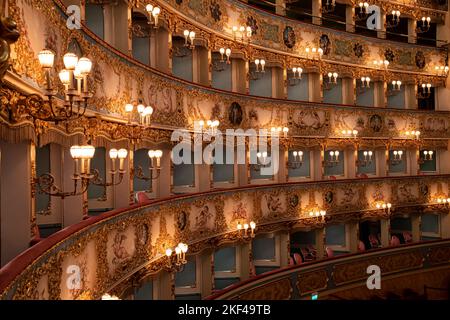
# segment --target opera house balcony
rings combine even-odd
[[[273,0],[153,0],[149,1],[1,0],[0,41],[0,300],[201,300],[357,300],[448,300],[450,289],[450,93],[448,75],[449,8],[446,1]]]

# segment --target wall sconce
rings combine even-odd
[[[194,41],[195,39],[196,33],[193,31],[187,30],[186,28],[183,33],[185,39],[185,43],[184,45],[185,47],[189,47],[190,49],[194,49],[195,47]]]
[[[322,7],[322,13],[329,13],[334,12],[335,8],[335,0],[326,0],[326,2]]]
[[[400,21],[400,14],[401,14],[399,10],[392,10],[391,14],[392,16],[392,18],[388,20],[387,21],[387,27],[389,28],[393,28],[398,26]]]
[[[86,110],[88,104],[87,102],[91,95],[88,90],[88,76],[91,72],[92,66],[91,60],[86,57],[79,58],[75,53],[66,53],[63,57],[64,69],[59,72],[59,78],[64,86],[65,99],[62,107],[58,106],[54,102],[54,98],[57,93],[57,89],[52,87],[50,73],[54,65],[55,54],[51,50],[45,49],[38,54],[39,63],[44,70],[46,81],[46,86],[44,91],[45,101],[40,95],[34,94],[28,95],[24,106],[32,118],[48,122],[57,122],[75,120],[83,116]]]
[[[431,89],[432,85],[429,83],[425,84],[421,84],[420,89],[418,92],[418,97],[421,98],[425,99],[430,97],[431,93]]]
[[[307,47],[305,48],[306,56],[309,57],[311,53],[312,57],[310,58],[314,59],[316,58],[320,60],[322,57],[323,53],[323,49],[321,48],[311,47],[313,48]]]
[[[392,90],[396,91],[400,91],[401,90],[401,86],[402,82],[398,80],[394,80],[391,82],[392,86]]]
[[[149,150],[148,152],[148,156],[150,160],[150,164],[149,169],[152,175],[148,176],[148,177],[144,175],[143,170],[141,166],[139,166],[132,171],[132,176],[138,179],[146,181],[154,180],[159,178],[161,170],[161,160],[163,153],[161,150]]]
[[[403,152],[402,150],[396,150],[394,151],[393,152],[393,158],[391,159],[391,163],[392,165],[396,165],[402,162],[402,158]]]
[[[264,152],[257,152],[257,163],[255,164],[250,164],[252,170],[259,172],[262,169],[260,168],[268,167],[270,164],[270,160],[268,160],[268,154],[265,150]]]
[[[368,11],[369,3],[365,2],[360,2],[359,5],[359,9],[357,14],[357,18],[360,20],[363,20],[367,18],[369,13]]]
[[[254,63],[255,63],[256,68],[256,72],[260,72],[264,73],[265,71],[265,65],[266,63],[264,59],[255,59]],[[261,66],[261,68],[258,67]]]
[[[436,202],[437,204],[442,205],[442,204],[448,206],[450,206],[450,197],[441,196],[437,198],[436,197]]]
[[[255,70],[253,71],[249,71],[250,79],[253,80],[260,80],[265,72],[265,67],[266,61],[263,59],[255,59],[254,63],[255,65]]]
[[[331,84],[337,84],[338,73],[334,72],[332,73],[330,72],[326,75],[328,75],[328,83]]]
[[[256,223],[253,221],[249,222],[251,223],[244,223],[238,222],[237,225],[238,236],[244,239],[247,238],[254,238],[255,236]],[[250,230],[250,235],[249,233]]]
[[[301,81],[303,69],[300,67],[294,67],[293,66],[292,71],[293,76],[289,78],[289,85],[296,85]]]
[[[372,159],[373,153],[372,151],[364,151],[363,153],[364,159],[362,160],[357,160],[357,166],[360,167],[364,167],[371,164],[372,163]]]
[[[220,123],[218,120],[207,120],[206,123],[206,128],[205,125],[205,121],[201,120],[198,122],[202,134],[206,134],[211,136],[215,136],[217,133],[217,129]]]
[[[141,99],[136,107],[136,109],[139,119],[139,124],[145,126],[149,126],[151,123],[151,116],[153,113],[153,108],[150,106],[146,106],[142,103]],[[135,105],[131,103],[127,104],[126,103],[125,110],[126,114],[128,114],[128,123],[131,124],[132,122],[132,115]]]
[[[167,259],[167,263],[165,267],[166,271],[169,272],[179,272],[183,270],[184,266],[187,262],[186,257],[186,253],[188,250],[188,245],[180,242],[175,249],[169,248],[165,249],[165,254]]]
[[[247,39],[249,43],[252,35],[252,28],[249,26],[234,26],[233,25],[232,30],[235,42],[236,41],[239,34],[241,41],[245,41],[245,39]]]
[[[309,212],[309,216],[310,218],[317,217],[317,218],[320,217],[324,217],[326,215],[326,211],[324,210],[314,209],[316,210],[310,210]]]
[[[392,204],[390,203],[386,203],[383,201],[379,201],[375,203],[377,204],[375,205],[377,209],[381,209],[385,210],[386,213],[389,214],[391,213]]]
[[[325,165],[329,167],[336,166],[339,162],[339,156],[340,152],[336,150],[337,151],[329,151],[330,160],[326,160],[325,163]]]
[[[419,164],[422,164],[426,162],[424,161],[429,161],[433,160],[433,157],[434,151],[429,150],[424,150],[423,153],[423,157],[420,157],[418,161]]]
[[[343,130],[341,131],[342,135],[349,137],[357,138],[358,132],[358,130]]]
[[[149,4],[146,5],[146,10],[149,16],[149,20],[148,23],[150,24],[154,24],[154,28],[157,28],[158,22],[158,17],[161,11],[162,10],[158,7]],[[152,19],[153,16],[153,21]]]
[[[416,33],[424,33],[429,31],[431,24],[430,25],[431,19],[428,15],[428,17],[423,16],[418,24],[416,28]]]
[[[128,153],[127,149],[111,149],[109,152],[109,156],[111,160],[111,168],[110,172],[111,178],[110,182],[103,182],[98,169],[94,169],[94,176],[91,181],[91,184],[104,187],[119,185],[123,180],[124,175],[126,171],[124,169],[124,162],[127,157]],[[119,158],[119,170],[116,169],[116,162]],[[115,177],[118,172],[119,177],[118,181],[115,181]]]
[[[280,135],[282,133],[283,133],[283,137],[286,138],[288,137],[289,128],[287,127],[271,127],[271,134],[275,134]]]
[[[304,155],[303,151],[293,151],[292,154],[294,158],[294,160],[292,161],[288,161],[288,167],[291,169],[298,169],[302,166],[303,162],[303,155]]]
[[[419,131],[414,130],[410,131],[406,131],[403,133],[406,138],[409,139],[414,139],[418,140],[420,136],[421,132]]]
[[[361,77],[361,88],[370,88],[370,81],[371,81],[370,77]]]
[[[73,184],[74,185],[73,190],[69,192],[65,192],[55,184],[55,177],[49,173],[43,174],[33,180],[34,184],[40,190],[38,191],[53,196],[59,197],[63,199],[70,196],[76,196],[81,195],[86,192],[90,184],[92,184],[106,187],[119,184],[122,181],[124,173],[124,160],[127,156],[127,150],[121,149],[118,151],[115,149],[110,150],[110,156],[112,163],[111,177],[112,181],[108,183],[104,183],[99,177],[98,170],[91,171],[91,160],[94,156],[95,152],[95,147],[88,145],[79,146],[75,145],[70,148],[70,154],[74,161],[74,172],[72,176]],[[119,182],[115,183],[114,181],[114,177],[117,172],[116,169],[115,162],[118,157],[120,161],[119,170]]]
[[[122,300],[117,297],[118,296],[107,294],[109,293],[105,293],[101,298],[101,300]]]
[[[226,49],[224,48],[220,48],[219,51],[221,55],[221,62],[225,62],[224,57],[225,54],[227,58],[226,63],[229,64],[231,63],[230,59],[231,53],[231,49],[227,48]]]
[[[440,76],[447,76],[449,71],[449,67],[447,66],[435,66],[435,70],[437,75]]]
[[[390,64],[388,60],[378,60],[380,61],[374,60],[373,62],[374,66],[380,68],[384,68],[386,71],[389,65]]]

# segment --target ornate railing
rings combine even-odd
[[[399,246],[372,250],[368,252],[340,256],[280,269],[257,276],[220,291],[207,298],[210,300],[219,299],[236,300],[234,299],[253,300],[311,299],[311,294],[318,294],[321,298],[340,299],[369,299],[374,296],[381,297],[387,292],[400,291],[406,288],[413,290],[420,294],[424,291],[424,285],[430,283],[447,285],[450,272],[450,240],[447,239]],[[374,271],[367,272],[369,266],[379,266],[381,273],[381,286],[379,290],[368,290],[367,281]]]
[[[328,223],[355,221],[366,218],[388,218],[393,214],[423,211],[448,213],[448,207],[443,204],[434,204],[437,196],[449,193],[450,175],[435,176],[378,178],[268,185],[237,188],[161,199],[150,203],[113,211],[69,227],[40,242],[18,256],[0,270],[0,294],[2,299],[95,299],[114,288],[136,272],[143,269],[149,274],[160,272],[167,263],[164,256],[165,249],[181,242],[189,244],[189,254],[196,254],[207,248],[213,248],[223,243],[239,241],[240,235],[237,231],[237,223],[254,220],[257,224],[256,233],[274,232],[280,230],[289,230],[293,226],[321,227]],[[327,211],[326,216],[310,217],[308,209],[315,205]],[[390,212],[376,208],[375,201],[389,201],[394,205]],[[73,284],[75,270],[79,276],[78,287]]]

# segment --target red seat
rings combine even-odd
[[[36,244],[42,240],[41,236],[40,238],[40,233],[38,225],[36,224],[33,229],[35,235],[30,241],[30,247]]]
[[[367,174],[363,173],[361,173],[360,172],[359,177],[364,179],[368,178]]]
[[[149,202],[150,200],[150,199],[145,192],[141,191],[136,194],[137,201],[139,204]]]
[[[369,235],[369,241],[372,249],[373,248],[377,248],[381,245],[380,244],[376,236],[372,234]]]
[[[338,179],[334,176],[329,176],[329,179],[332,180],[336,180]]]
[[[293,256],[294,256],[295,265],[296,264],[298,265],[303,263],[303,260],[301,256],[299,255],[301,254],[296,253],[295,252]]]

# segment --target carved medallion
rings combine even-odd
[[[284,43],[288,48],[292,48],[295,46],[296,40],[296,36],[294,31],[292,27],[290,26],[286,26],[283,33],[283,39]]]

